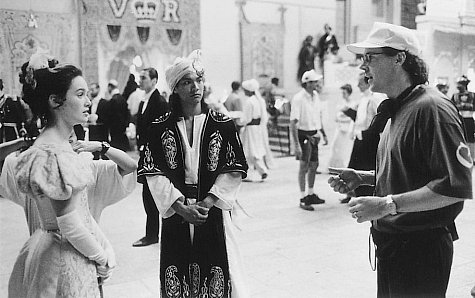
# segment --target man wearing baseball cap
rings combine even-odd
[[[303,89],[294,96],[291,103],[290,122],[291,131],[294,141],[296,157],[300,162],[298,177],[299,186],[301,194],[300,197],[300,207],[305,210],[310,211],[314,210],[312,204],[321,204],[326,202],[322,199],[320,199],[313,189],[317,168],[319,163],[318,154],[318,143],[322,137],[324,141],[324,144],[328,143],[323,127],[322,120],[322,112],[320,99],[318,94],[322,89],[322,75],[316,73],[315,70],[309,70],[304,73],[301,80]],[[308,193],[306,196],[306,180],[308,183]]]
[[[346,193],[363,184],[375,185],[374,196],[352,198],[349,203],[349,211],[358,222],[372,221],[371,231],[376,247],[378,278],[378,297],[445,297],[453,258],[453,240],[457,239],[454,220],[462,210],[464,200],[472,198],[471,172],[472,160],[466,142],[462,120],[453,103],[434,88],[427,84],[428,76],[426,64],[420,57],[420,46],[414,31],[403,27],[384,23],[376,23],[366,40],[347,46],[351,52],[362,55],[362,69],[374,92],[386,93],[389,98],[389,112],[391,116],[381,136],[376,161],[376,172],[345,169],[337,176],[329,178],[329,182],[336,192]]]

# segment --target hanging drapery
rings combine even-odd
[[[167,29],[167,34],[170,41],[173,45],[177,45],[180,41],[182,32],[182,30],[178,29]]]
[[[110,38],[113,42],[116,42],[118,39],[120,35],[121,27],[120,25],[107,25],[108,31]]]
[[[140,40],[142,44],[144,44],[148,41],[149,35],[150,27],[141,27],[137,26],[137,32]]]

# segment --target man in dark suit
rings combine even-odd
[[[109,105],[111,114],[113,118],[111,122],[109,127],[110,141],[110,145],[114,147],[123,151],[129,151],[130,147],[128,138],[126,134],[126,129],[129,124],[130,117],[126,101],[120,93],[118,86],[118,82],[113,79],[108,82],[108,90],[111,97]]]
[[[100,87],[98,83],[92,83],[90,89],[90,98],[91,100],[90,115],[88,123],[89,135],[89,141],[109,142],[109,129],[112,118],[110,107],[109,108],[110,103],[108,99],[101,98],[100,94]],[[94,152],[93,154],[95,160],[101,159],[108,159],[105,155],[101,155],[100,152]]]
[[[153,121],[161,115],[169,111],[169,107],[167,102],[160,94],[156,87],[158,80],[158,74],[155,68],[147,68],[141,71],[139,85],[141,89],[145,91],[144,100],[140,103],[137,114],[137,122],[136,131],[137,145],[141,155],[147,142],[147,129]],[[144,208],[147,215],[146,226],[146,233],[144,237],[133,243],[134,247],[146,246],[158,242],[159,224],[159,213],[149,189],[148,184],[144,182],[142,195]]]

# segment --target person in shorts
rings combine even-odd
[[[314,183],[319,163],[318,154],[318,145],[323,138],[323,144],[327,144],[328,142],[322,123],[322,106],[319,95],[323,88],[322,81],[323,77],[314,70],[309,70],[304,73],[301,80],[302,84],[302,90],[295,94],[291,102],[290,125],[295,147],[294,149],[296,157],[299,161],[299,166],[298,179],[300,191],[300,207],[305,210],[310,211],[314,210],[312,204],[321,204],[326,202],[314,193]],[[306,183],[308,188],[306,193]]]

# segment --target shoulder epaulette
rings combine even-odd
[[[171,114],[171,112],[168,112],[160,116],[151,122],[154,124],[162,123],[169,119],[169,118]]]
[[[228,116],[219,112],[215,111],[211,109],[210,109],[209,113],[211,117],[212,117],[214,121],[219,122],[225,122],[232,121],[232,119]]]

